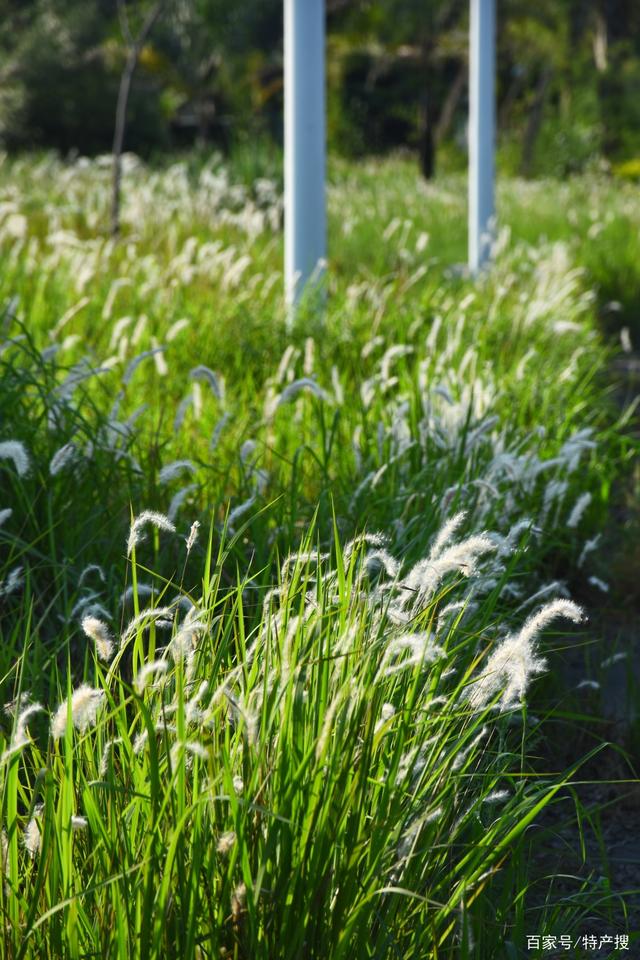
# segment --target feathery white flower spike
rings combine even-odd
[[[131,526],[127,544],[127,556],[130,556],[134,548],[143,540],[142,529],[146,524],[151,524],[158,529],[168,532],[175,533],[176,528],[172,522],[164,515],[158,512],[152,511],[143,511],[134,521]]]
[[[0,460],[8,459],[13,461],[16,471],[20,477],[24,477],[29,473],[30,467],[30,461],[24,445],[20,441],[11,440],[0,442]]]
[[[224,400],[224,380],[206,365],[200,365],[190,370],[189,375],[192,380],[203,380],[208,383],[212,391],[218,400]]]
[[[30,858],[33,859],[40,853],[42,841],[41,824],[44,807],[41,803],[34,807],[33,814],[23,833],[23,844]]]
[[[109,662],[112,658],[114,654],[114,645],[112,636],[106,624],[101,620],[93,616],[86,616],[82,621],[82,629],[86,636],[94,642],[96,651],[99,658],[105,662]]]
[[[169,668],[169,662],[164,659],[159,659],[146,664],[142,667],[136,676],[135,681],[135,688],[138,695],[142,695],[149,679],[159,674],[165,674]]]
[[[438,558],[444,549],[450,542],[454,534],[466,518],[466,513],[461,511],[446,522],[439,532],[434,542],[430,552],[430,557],[432,560]]]
[[[38,703],[27,703],[26,707],[18,714],[12,737],[9,745],[0,758],[0,764],[4,763],[26,746],[29,741],[29,737],[27,732],[27,728],[30,718],[39,712],[44,712],[44,707]]]
[[[197,472],[197,467],[191,460],[185,459],[180,459],[171,462],[162,468],[159,473],[158,478],[160,485],[164,485],[181,475],[183,471],[188,470],[192,475]]]
[[[609,584],[604,581],[596,576],[590,576],[588,579],[589,584],[595,587],[602,592],[607,593],[610,589]]]
[[[122,635],[121,642],[123,646],[141,629],[145,629],[153,621],[157,622],[165,620],[169,621],[173,616],[174,610],[168,606],[162,607],[148,608],[141,611],[138,615],[133,617]]]
[[[233,784],[234,792],[239,796],[243,794],[244,788],[244,782],[241,777],[237,775],[233,777]]]
[[[75,459],[77,452],[77,448],[73,441],[69,441],[56,451],[51,460],[49,466],[49,471],[51,476],[57,476],[69,464]]]
[[[592,500],[592,495],[588,492],[586,492],[578,499],[567,520],[567,527],[574,529],[578,526],[585,512],[589,506]]]
[[[20,589],[24,582],[23,569],[20,565],[12,569],[5,581],[0,581],[0,598],[10,595]]]
[[[243,515],[249,511],[256,501],[256,496],[252,495],[248,499],[231,510],[228,516],[227,524],[229,529],[233,529],[234,525]]]
[[[173,523],[175,520],[181,507],[188,497],[198,489],[198,484],[189,484],[179,489],[172,498],[167,511],[167,517],[169,521]]]
[[[288,402],[294,399],[303,391],[309,391],[321,400],[326,401],[331,400],[326,391],[316,383],[316,381],[308,377],[303,377],[287,385],[280,395],[277,404],[279,406]]]
[[[220,836],[216,848],[218,854],[224,857],[228,856],[236,841],[236,835],[234,831],[227,831]]]
[[[70,705],[72,724],[80,733],[84,733],[91,727],[95,725],[98,712],[105,700],[105,691],[92,688],[88,684],[83,684],[73,692]],[[67,725],[68,701],[64,700],[57,709],[51,724],[51,734],[54,740],[60,739],[65,734]]]
[[[186,539],[186,549],[187,555],[189,555],[198,538],[200,522],[196,520],[193,523],[190,529],[189,535]]]
[[[528,619],[518,634],[507,636],[491,655],[482,673],[470,686],[466,696],[473,709],[483,709],[499,691],[503,689],[500,705],[501,710],[506,710],[518,704],[523,699],[531,677],[544,671],[547,662],[536,655],[535,642],[540,632],[559,616],[566,618],[575,623],[581,622],[584,616],[581,608],[571,600],[557,599],[548,603]]]

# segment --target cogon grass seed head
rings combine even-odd
[[[216,848],[217,852],[222,856],[227,857],[236,842],[236,833],[233,831],[227,831],[221,835],[217,843]]]
[[[17,566],[9,572],[9,574],[5,581],[0,581],[0,598],[8,596],[14,593],[22,587],[24,580],[22,566]]]
[[[42,842],[42,832],[41,825],[44,808],[43,804],[37,804],[33,810],[33,814],[26,827],[23,834],[23,844],[30,858],[33,859],[40,853]]]
[[[241,882],[234,890],[231,897],[231,904],[232,918],[236,924],[239,920],[245,908],[247,891],[245,883]]]
[[[95,725],[98,713],[105,700],[105,691],[100,689],[94,689],[87,684],[83,684],[72,693],[70,707],[72,724],[80,733],[84,733],[91,727]],[[53,717],[51,725],[51,734],[54,740],[59,739],[65,735],[69,706],[68,699],[61,703]]]
[[[574,529],[578,526],[583,515],[589,506],[592,500],[592,496],[588,491],[579,497],[572,510],[567,520],[567,527]]]
[[[251,509],[256,502],[256,496],[254,494],[245,501],[238,505],[229,512],[227,523],[230,530],[234,529],[235,523]]]
[[[86,636],[94,642],[97,655],[103,661],[108,662],[112,659],[114,652],[114,648],[113,639],[107,625],[101,620],[93,616],[86,616],[82,621],[82,628]]]
[[[0,758],[0,764],[4,763],[17,753],[18,753],[29,743],[29,737],[27,731],[27,727],[30,720],[33,716],[44,711],[44,707],[38,703],[28,703],[20,711],[17,715],[14,729],[11,740],[9,745]]]
[[[167,511],[167,517],[170,522],[174,522],[182,506],[189,496],[195,492],[198,488],[198,484],[188,484],[177,491],[175,495],[172,498]]]
[[[170,665],[166,659],[159,659],[145,664],[141,667],[135,679],[134,685],[137,693],[141,696],[151,677],[158,675],[166,674]]]
[[[191,526],[189,534],[186,539],[186,549],[187,555],[189,555],[197,540],[199,532],[200,522],[196,520]]]
[[[76,458],[77,448],[73,441],[69,441],[56,451],[51,460],[49,466],[49,471],[51,476],[56,476],[60,473]]]
[[[234,776],[232,781],[234,790],[237,796],[241,796],[244,790],[244,781],[239,775]]]
[[[160,530],[172,533],[175,533],[176,529],[173,523],[164,515],[158,512],[152,511],[143,511],[134,521],[131,526],[127,544],[127,556],[130,556],[132,551],[143,539],[142,530],[147,524],[151,524]]]
[[[158,479],[160,485],[165,485],[181,475],[185,470],[194,475],[197,469],[195,464],[191,460],[185,459],[179,459],[165,465],[159,472]]]
[[[7,459],[12,460],[17,473],[19,477],[24,477],[29,473],[30,467],[30,460],[24,444],[19,441],[13,440],[0,442],[0,460]]]
[[[277,406],[285,404],[295,399],[301,392],[308,391],[321,400],[328,402],[330,398],[329,394],[314,380],[309,377],[303,377],[287,385],[280,395],[277,402]]]
[[[535,641],[542,630],[558,617],[563,617],[575,623],[580,623],[584,615],[582,609],[571,600],[557,599],[548,603],[528,619],[518,633],[508,635],[491,654],[483,671],[471,684],[466,696],[473,709],[483,709],[503,686],[504,691],[500,700],[501,709],[506,710],[518,704],[523,698],[531,678],[546,669],[546,660],[538,656],[535,647]]]

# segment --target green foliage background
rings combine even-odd
[[[640,154],[640,8],[631,0],[542,0],[533,6],[520,0],[498,0],[498,92],[500,162],[504,171],[564,177],[603,158],[617,168]],[[333,148],[346,156],[381,154],[400,148],[418,150],[428,124],[435,139],[439,168],[450,171],[462,166],[466,150],[468,2],[459,0],[327,0],[330,141]],[[145,155],[201,143],[230,151],[263,136],[279,146],[282,134],[282,0],[165,0],[163,11],[141,56],[130,104],[126,148]],[[0,144],[11,150],[44,146],[91,155],[110,150],[118,84],[126,53],[115,0],[0,0]],[[125,0],[131,24],[140,23],[151,0]]]

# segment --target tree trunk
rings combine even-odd
[[[505,95],[499,107],[498,114],[498,129],[508,129],[510,125],[512,112],[515,105],[524,88],[525,82],[525,73],[515,75],[508,87]]]
[[[119,0],[118,5],[123,31],[128,48],[126,61],[120,84],[116,112],[113,147],[111,214],[111,235],[115,237],[120,233],[120,206],[122,171],[122,157],[126,127],[127,108],[133,77],[139,56],[147,37],[162,9],[165,0],[157,0],[156,4],[150,9],[136,38],[131,35],[125,8],[123,2]]]
[[[424,84],[423,91],[419,101],[418,114],[418,147],[420,172],[427,181],[435,176],[435,122],[433,88],[433,39],[431,35],[427,34],[421,38],[420,47],[420,71]]]
[[[570,49],[572,53],[576,52],[588,26],[593,5],[592,0],[570,0],[569,9],[569,39]]]
[[[448,0],[437,16],[430,19],[430,29],[422,36],[420,44],[420,58],[425,87],[420,102],[418,121],[418,142],[420,171],[425,179],[430,180],[435,176],[437,143],[446,133],[454,114],[457,103],[464,87],[465,78],[457,78],[445,101],[439,119],[435,110],[434,85],[435,66],[434,61],[435,39],[454,24],[464,7],[466,0]],[[450,117],[444,115],[449,105]],[[459,80],[461,84],[460,90],[456,90]],[[463,63],[462,72],[466,74]]]
[[[463,61],[460,65],[459,71],[449,89],[438,120],[435,131],[435,140],[437,145],[444,141],[448,134],[452,124],[455,113],[463,92],[467,83],[467,64]]]
[[[533,164],[535,147],[542,123],[544,106],[547,92],[552,76],[552,68],[546,67],[541,74],[536,89],[534,99],[525,131],[523,142],[521,174],[526,177],[532,176]]]
[[[431,98],[429,92],[425,90],[420,103],[419,124],[419,158],[420,170],[423,177],[428,180],[432,179],[435,174],[435,142],[433,116],[431,105]]]
[[[603,73],[607,70],[608,64],[608,35],[607,22],[601,11],[597,10],[595,16],[595,26],[593,38],[593,53],[595,66],[599,73]]]
[[[120,234],[120,205],[122,166],[122,154],[123,150],[127,108],[133,75],[137,61],[138,51],[135,49],[129,53],[120,84],[117,104],[113,148],[112,185],[111,210],[111,235],[115,237]]]

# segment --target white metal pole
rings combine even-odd
[[[319,276],[326,254],[325,174],[326,160],[325,79],[325,0],[284,0],[284,47],[285,153],[284,169],[285,181],[285,290],[290,319],[308,280]]]
[[[470,0],[470,72],[469,81],[470,101],[469,124],[469,216],[468,224],[469,268],[475,274],[490,258],[495,225],[494,189],[495,171],[495,134],[496,0]]]

